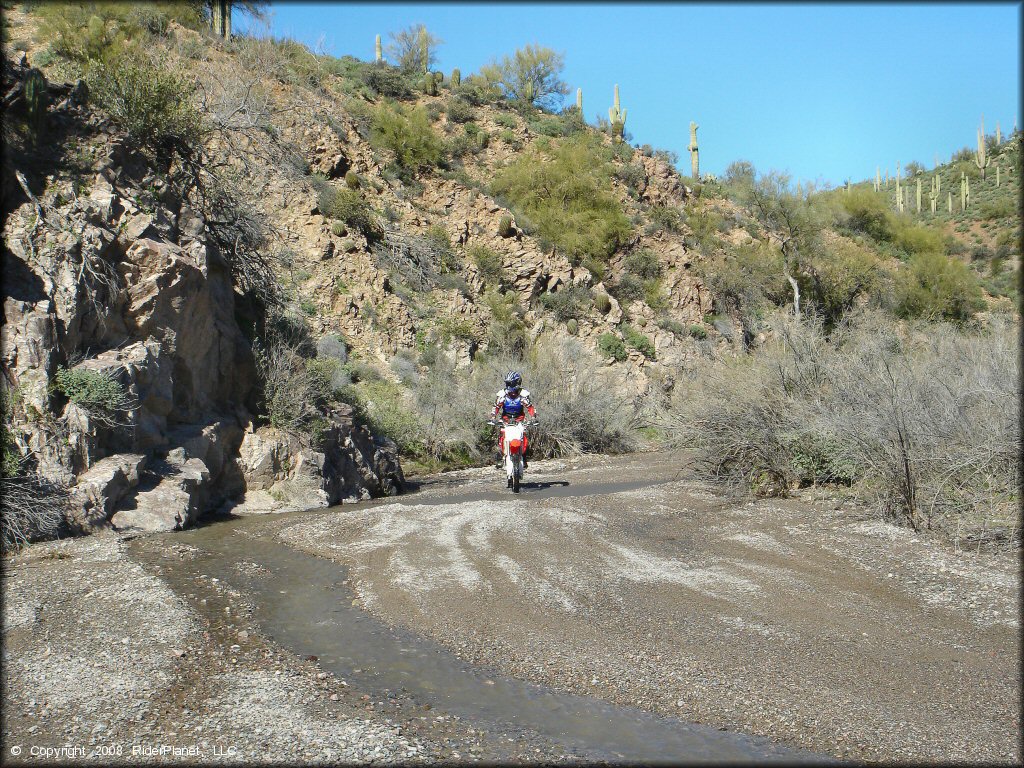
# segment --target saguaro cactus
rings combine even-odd
[[[423,67],[424,74],[429,74],[429,41],[427,31],[425,27],[421,26],[419,32],[419,41],[420,51]]]
[[[880,167],[876,165],[876,173],[874,185],[874,191],[876,192],[880,191],[881,185],[881,180]]]
[[[451,85],[454,87],[458,87],[461,82],[461,74],[459,68],[453,68],[450,78]]]
[[[947,204],[948,211],[951,215],[953,210],[952,196],[952,192],[948,190],[947,195]]]
[[[997,120],[995,135],[996,144],[999,145],[1001,142],[1001,133],[999,123]]]
[[[381,41],[381,37],[378,33],[375,37],[375,60],[378,64],[382,63],[383,59],[382,45]]]
[[[1000,185],[1000,167],[997,163],[996,168],[996,187],[998,188]]]
[[[900,182],[901,171],[900,170],[900,164],[897,162],[895,180],[896,198],[896,207],[898,212],[902,213],[904,209],[903,198]]]
[[[582,116],[583,113],[583,108],[582,89],[578,87],[576,95],[576,106]]]
[[[535,96],[535,89],[534,84],[532,80],[526,82],[524,89],[524,99],[528,104],[532,104],[534,100]]]
[[[211,20],[213,34],[229,40],[231,36],[231,12],[232,4],[230,0],[212,0],[212,7]]]
[[[919,215],[921,211],[922,192],[921,179],[918,175],[917,180],[916,189],[916,211]]]
[[[47,82],[42,72],[38,68],[34,68],[29,71],[25,82],[24,91],[29,121],[33,134],[33,141],[38,138],[43,128],[48,102]]]
[[[983,180],[985,179],[986,169],[991,163],[991,158],[987,156],[985,140],[983,116],[982,114],[981,124],[977,132],[977,149],[975,155],[975,164],[981,171]]]
[[[699,154],[697,138],[697,130],[700,126],[692,120],[690,123],[690,141],[687,148],[691,155],[691,174],[694,179],[699,179]]]
[[[437,84],[433,74],[428,72],[424,76],[424,91],[427,96],[437,96]]]
[[[941,178],[937,172],[933,175],[932,186],[929,196],[931,207],[931,213],[936,213],[937,202],[941,188]]]
[[[961,177],[960,191],[961,197],[961,210],[965,211],[969,204],[970,198],[969,183],[969,179],[963,171]]]
[[[624,127],[626,120],[627,110],[620,110],[619,86],[615,83],[614,90],[614,100],[613,105],[609,110],[609,117],[613,138],[620,143],[623,139]]]

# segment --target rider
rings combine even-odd
[[[497,392],[492,416],[496,419],[508,418],[517,419],[529,416],[532,421],[536,419],[535,409],[532,403],[530,392],[522,387],[522,375],[516,371],[509,371],[506,375],[504,381],[504,389]],[[500,469],[503,465],[503,443],[504,433],[499,432],[499,448],[496,461],[496,467]],[[523,468],[527,467],[526,453],[528,442],[524,434],[523,443]]]

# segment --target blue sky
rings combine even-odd
[[[839,183],[873,177],[877,165],[895,171],[896,162],[918,161],[929,168],[963,146],[973,146],[981,114],[990,134],[998,121],[1005,135],[1020,121],[1020,4],[724,4],[512,3],[488,4],[294,3],[271,3],[270,32],[315,46],[320,40],[326,53],[373,59],[375,33],[387,44],[388,33],[421,22],[446,42],[439,48],[439,68],[447,74],[456,66],[465,74],[530,42],[564,52],[570,103],[581,86],[586,119],[591,122],[610,107],[617,82],[633,141],[678,152],[682,170],[689,174],[689,121],[698,122],[701,171],[721,174],[732,160],[747,159],[760,171],[787,170],[795,179]],[[241,32],[247,24],[240,18],[235,26]]]

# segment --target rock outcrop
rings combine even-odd
[[[297,437],[283,438],[287,455],[274,480],[266,485],[249,409],[256,378],[252,350],[236,319],[236,293],[230,267],[210,236],[209,222],[182,202],[142,156],[98,125],[77,100],[65,99],[50,115],[50,120],[93,140],[93,167],[82,179],[57,181],[27,167],[5,167],[5,200],[3,325],[0,336],[5,387],[18,407],[10,430],[22,453],[31,456],[40,473],[71,487],[68,523],[81,533],[100,527],[154,531],[187,527],[207,510],[244,502],[247,491],[258,495],[280,483],[312,477],[319,492],[309,498],[310,506],[399,492],[404,482],[394,445],[378,440],[347,418],[334,418],[317,452]],[[113,416],[69,400],[53,383],[60,367],[114,379],[127,395],[128,404]],[[331,161],[337,169],[349,161],[337,156]]]

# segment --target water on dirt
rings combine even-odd
[[[200,528],[173,535],[202,551],[198,557],[177,563],[163,573],[176,590],[185,592],[200,574],[217,577],[245,590],[256,607],[255,618],[264,632],[281,646],[301,656],[317,656],[320,666],[376,698],[403,691],[433,708],[491,728],[512,732],[521,729],[537,732],[565,745],[569,752],[594,760],[658,762],[700,761],[823,760],[821,755],[789,749],[762,738],[727,732],[604,702],[599,699],[557,692],[546,687],[505,677],[482,667],[467,664],[434,641],[387,625],[352,603],[354,594],[345,586],[346,568],[329,560],[309,555],[284,545],[266,533],[268,519],[249,517],[214,521]],[[644,483],[604,483],[571,486],[558,484],[533,486],[537,495],[587,495],[640,487]],[[502,494],[471,493],[444,497],[444,503],[506,497]],[[414,503],[431,503],[428,487],[422,496],[404,499]],[[257,562],[264,569],[235,569],[239,562]],[[288,519],[325,512],[318,510],[287,514]]]

